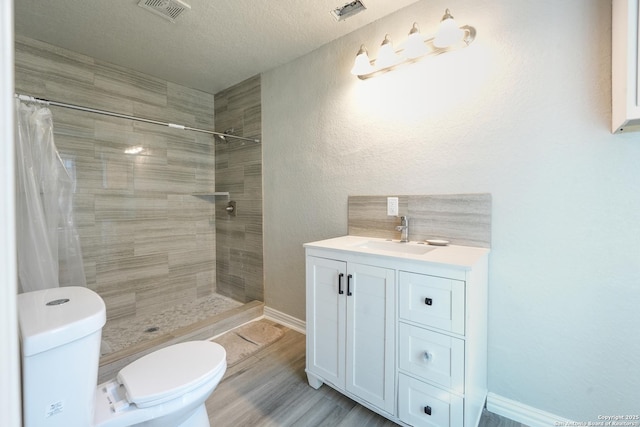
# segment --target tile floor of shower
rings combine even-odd
[[[189,303],[184,303],[153,313],[120,319],[108,320],[102,331],[101,354],[98,375],[98,384],[115,377],[120,369],[138,358],[169,345],[191,340],[205,340],[221,334],[241,325],[262,317],[264,313],[264,303],[260,301],[253,301],[242,303],[228,297],[216,293]]]
[[[122,352],[128,348],[138,347],[146,341],[151,342],[160,337],[172,334],[179,330],[211,317],[242,306],[244,304],[230,298],[216,293],[196,300],[192,302],[180,304],[154,313],[121,319],[107,320],[102,332],[101,356],[105,356],[113,353]]]

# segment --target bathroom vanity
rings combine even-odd
[[[306,244],[306,313],[307,351],[306,370],[309,383],[314,389],[326,384],[400,425],[448,427],[474,427],[478,424],[487,395],[487,293],[488,249],[463,246],[433,246],[416,242],[404,243],[388,240],[354,236],[346,236]]]

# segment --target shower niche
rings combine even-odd
[[[215,192],[208,194],[194,194],[194,196],[199,197],[206,199],[212,198],[214,202],[216,197],[226,197],[227,199],[231,198],[229,192]],[[226,213],[230,216],[236,216],[236,206],[237,202],[233,200],[228,200],[225,205],[225,209]]]

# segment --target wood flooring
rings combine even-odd
[[[305,372],[305,335],[281,326],[285,331],[283,338],[227,369],[226,375],[206,403],[212,427],[279,426],[314,427],[390,427],[396,424],[362,406],[325,385],[316,390],[308,385]],[[521,424],[485,411],[479,427],[527,427]]]

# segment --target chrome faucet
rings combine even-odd
[[[401,216],[401,225],[397,226],[396,225],[396,230],[402,232],[400,242],[409,242],[409,220],[408,216]]]

